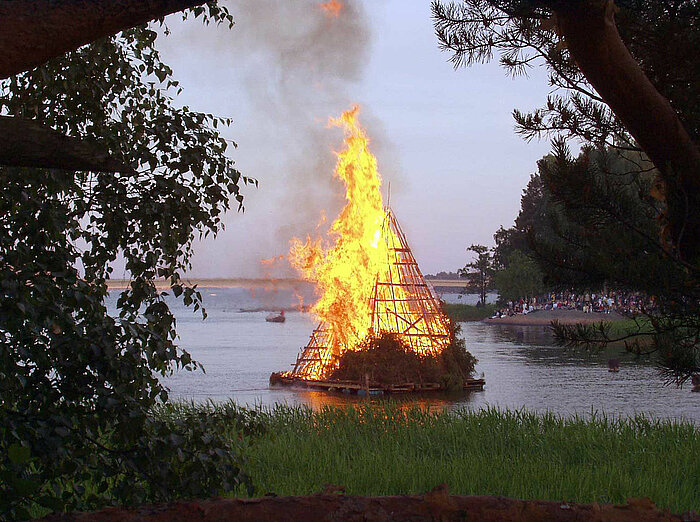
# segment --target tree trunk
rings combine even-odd
[[[190,7],[203,4],[207,0],[0,0],[0,80],[39,65],[53,58],[98,39]]]
[[[481,280],[480,289],[480,297],[481,305],[483,306],[485,305],[486,287],[486,282],[485,273],[482,271],[480,275]]]
[[[134,173],[132,168],[110,156],[106,150],[93,143],[78,138],[66,136],[59,132],[44,126],[34,121],[4,116],[0,116],[0,135],[2,139],[0,146],[0,165],[64,169],[75,171],[92,171]]]
[[[655,88],[627,49],[618,32],[614,18],[615,6],[613,0],[587,0],[560,4],[556,9],[558,25],[572,56],[585,76],[660,171],[665,185],[667,232],[682,258],[688,261],[696,261],[700,252],[700,149],[693,141],[669,103]]]

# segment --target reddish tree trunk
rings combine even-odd
[[[207,0],[0,0],[0,80],[39,65],[51,59],[95,40],[187,8],[203,4]]]
[[[660,171],[665,184],[666,194],[668,229],[672,241],[686,260],[696,260],[700,249],[700,149],[693,141],[669,103],[656,89],[631,55],[618,33],[614,18],[615,6],[613,0],[589,0],[570,3],[568,7],[557,8],[557,20],[570,52],[582,72]]]

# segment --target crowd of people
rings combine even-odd
[[[568,291],[559,293],[553,292],[535,297],[509,301],[506,306],[497,311],[494,317],[500,317],[531,313],[540,310],[577,310],[587,313],[599,313],[608,314],[612,312],[617,312],[624,315],[636,315],[652,311],[655,305],[653,297],[649,297],[637,292],[609,291],[577,293]]]

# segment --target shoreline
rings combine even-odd
[[[521,314],[498,318],[487,318],[482,320],[483,323],[490,324],[518,326],[549,326],[552,321],[557,321],[562,324],[567,325],[577,324],[581,323],[586,324],[591,324],[603,322],[616,322],[628,319],[615,311],[608,314],[600,313],[587,313],[577,310],[539,310],[525,315]]]
[[[205,288],[293,288],[302,285],[314,285],[312,282],[297,278],[256,278],[234,277],[208,278],[199,278],[195,277],[191,278],[183,277],[182,281],[188,284],[196,284],[198,287]],[[432,280],[428,281],[444,291],[441,293],[460,293],[464,286],[464,283],[456,284],[452,281]],[[106,282],[109,289],[125,289],[130,285],[131,279],[111,279]],[[156,279],[155,284],[158,289],[165,289],[170,287],[169,281],[162,279]]]
[[[250,278],[195,278],[191,279],[183,278],[182,281],[188,284],[195,285],[199,288],[294,288],[306,285],[310,285],[313,283],[299,279],[288,279],[284,278],[276,279]],[[131,280],[125,279],[111,279],[106,282],[109,290],[121,290],[129,287]],[[157,279],[154,284],[159,290],[163,290],[171,288],[169,280]]]

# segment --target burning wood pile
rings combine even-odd
[[[475,362],[458,339],[438,300],[424,279],[395,216],[382,202],[381,181],[366,132],[358,125],[356,107],[330,122],[345,130],[344,149],[339,153],[334,175],[342,180],[346,189],[346,204],[325,238],[293,239],[289,259],[305,279],[315,282],[319,299],[311,311],[320,320],[306,347],[302,349],[292,371],[272,374],[270,384],[302,384],[308,386],[365,390],[379,386],[385,391],[435,389],[446,387],[440,374],[454,374],[456,363],[460,387],[470,383],[478,387],[484,382],[470,379]],[[347,367],[353,360],[368,369],[361,378]],[[395,369],[402,367],[415,369],[396,373],[392,383],[385,378],[392,373],[387,365]]]

